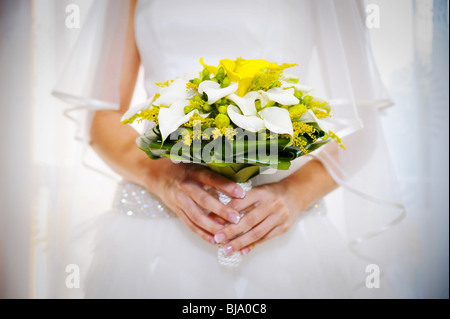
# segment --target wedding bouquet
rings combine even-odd
[[[130,124],[136,121],[148,120],[155,124],[137,139],[137,146],[153,159],[166,157],[176,161],[196,163],[207,165],[215,171],[238,183],[247,191],[251,188],[250,179],[268,168],[287,170],[294,159],[312,152],[332,140],[342,146],[340,138],[326,127],[324,119],[331,116],[331,108],[327,102],[311,95],[312,88],[300,84],[297,77],[283,74],[284,69],[297,65],[287,63],[279,64],[261,60],[247,60],[238,57],[236,60],[224,59],[216,66],[207,65],[200,59],[203,69],[199,74],[188,75],[164,82],[155,84],[161,87],[153,97],[144,103],[126,112],[122,118],[122,124]],[[219,256],[222,264],[238,264],[239,252],[231,257]],[[231,200],[224,194],[219,194],[219,199],[226,204]]]

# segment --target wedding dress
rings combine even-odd
[[[175,78],[186,72],[199,72],[202,68],[198,61],[202,57],[207,64],[216,65],[220,59],[242,57],[247,59],[260,58],[281,63],[299,63],[289,72],[299,75],[302,82],[316,88],[315,95],[329,99],[335,106],[336,127],[349,151],[336,151],[332,147],[315,154],[344,189],[339,195],[320,202],[301,214],[288,232],[260,245],[244,258],[239,267],[230,269],[217,262],[217,248],[198,237],[157,198],[141,187],[124,181],[119,184],[111,210],[94,221],[88,229],[95,232],[90,269],[82,285],[87,298],[331,298],[398,296],[386,277],[378,290],[366,286],[366,266],[374,261],[381,263],[387,259],[381,252],[384,244],[378,243],[359,253],[351,244],[367,242],[377,231],[377,226],[387,226],[400,215],[387,211],[395,209],[387,162],[381,160],[383,143],[377,118],[379,108],[389,102],[373,63],[363,25],[363,8],[361,2],[306,1],[183,1],[139,0],[135,13],[135,36],[145,74],[145,87],[149,96],[158,88],[153,83]],[[117,84],[127,19],[128,1],[95,2],[84,28],[93,27],[79,37],[91,43],[90,49],[75,49],[64,73],[87,78],[82,87],[75,87],[62,79],[55,90],[55,95],[74,101],[88,111],[84,123],[88,127],[93,110],[118,107]],[[253,186],[278,181],[304,164],[310,157],[296,159],[289,171],[261,175],[253,179]],[[338,228],[337,218],[346,226]]]

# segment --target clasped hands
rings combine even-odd
[[[152,174],[146,181],[145,186],[151,191],[158,195],[163,202],[176,213],[183,222],[196,234],[212,244],[224,244],[222,249],[226,255],[239,251],[244,255],[248,253],[257,245],[287,231],[295,220],[300,210],[292,202],[289,193],[281,182],[259,186],[254,188],[246,194],[239,185],[218,174],[206,167],[198,164],[180,163],[176,164],[166,160],[156,174]],[[233,198],[226,206],[205,189],[209,187],[219,190]],[[244,216],[240,219],[240,212],[246,211]]]

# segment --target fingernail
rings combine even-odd
[[[240,215],[236,213],[233,212],[228,215],[228,219],[235,224],[238,224],[240,220]]]
[[[236,187],[238,188],[235,188],[233,192],[234,196],[238,197],[239,198],[244,198],[245,194],[245,191],[240,187]]]
[[[223,233],[219,233],[215,235],[214,238],[214,239],[216,243],[220,243],[224,241],[226,237]]]
[[[247,255],[250,251],[251,250],[247,247],[243,249],[242,248],[241,253],[243,256]]]
[[[217,243],[215,240],[215,238],[211,238],[209,241],[212,245],[216,245]]]
[[[230,245],[225,245],[222,249],[224,254],[227,255],[231,254],[233,251],[233,247]]]

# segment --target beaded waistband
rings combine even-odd
[[[178,216],[165,205],[155,196],[140,186],[129,182],[120,182],[115,195],[113,205],[114,210],[131,217],[150,218],[174,218]],[[313,205],[306,211],[301,214],[310,213],[317,215],[322,215],[326,214],[326,208],[323,201],[319,201]]]
[[[123,214],[131,217],[154,218],[169,218],[178,217],[172,211],[148,191],[136,184],[125,182],[120,182],[118,185],[113,204],[113,209],[118,211]]]

